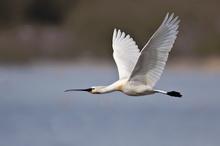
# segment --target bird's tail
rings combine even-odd
[[[176,97],[180,97],[181,99],[182,95],[178,92],[174,91],[170,91],[166,93],[167,95]]]
[[[170,91],[168,92],[160,90],[154,90],[158,93],[160,93],[165,94],[170,96],[177,97],[181,98],[182,97],[181,93],[180,93],[176,91]]]

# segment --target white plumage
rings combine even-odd
[[[112,84],[108,86],[96,86],[86,89],[70,89],[65,91],[89,91],[90,93],[97,94],[106,93],[114,91],[121,91],[127,95],[136,96],[158,93],[166,94],[172,96],[179,97],[183,96],[179,92],[173,91],[168,92],[160,90],[153,89],[154,86],[159,79],[163,71],[170,51],[174,43],[178,33],[179,22],[178,17],[173,18],[174,14],[170,15],[170,17],[168,13],[160,26],[143,48],[140,50],[136,44],[136,43],[131,37],[120,30],[114,29],[112,41],[113,52],[113,56],[117,66],[119,74],[119,80]]]

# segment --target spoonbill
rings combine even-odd
[[[127,35],[119,29],[114,29],[112,41],[113,53],[113,57],[116,63],[119,74],[119,80],[108,86],[94,86],[90,88],[84,89],[69,89],[64,92],[73,91],[85,91],[89,92],[93,94],[100,94],[107,93],[115,91],[120,91],[127,95],[134,96],[140,96],[158,93],[166,94],[167,95],[176,97],[180,97],[182,96],[179,92],[175,91],[166,91],[155,89],[153,88],[156,83],[159,79],[163,71],[170,51],[174,43],[178,33],[179,21],[177,15],[174,19],[174,14],[169,15],[169,13],[167,13],[162,23],[143,48],[140,50],[133,39],[128,35]]]

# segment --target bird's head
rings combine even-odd
[[[65,92],[74,91],[86,91],[91,93],[92,94],[100,94],[101,93],[101,89],[105,87],[103,86],[94,86],[89,88],[83,89],[71,89],[65,90]]]

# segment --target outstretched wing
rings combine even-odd
[[[158,29],[153,35],[147,43],[142,50],[137,62],[129,78],[130,81],[138,81],[151,87],[153,87],[159,79],[163,71],[170,51],[173,46],[174,43],[177,36],[180,19],[179,21],[177,16],[173,20],[173,14],[169,16],[169,12],[165,18],[161,25]]]
[[[118,30],[114,29],[112,41],[113,52],[113,56],[117,66],[119,74],[119,79],[125,78],[129,77],[136,63],[140,53],[140,51],[134,40],[129,36],[131,35],[127,35],[123,32],[120,31],[122,30]]]

